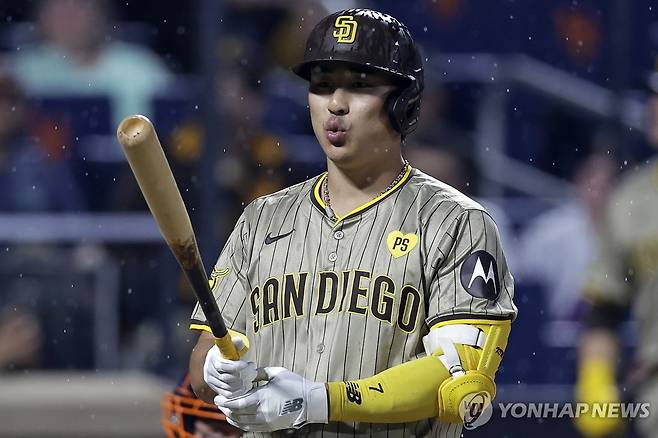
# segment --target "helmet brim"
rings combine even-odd
[[[371,64],[367,62],[357,62],[343,59],[327,58],[322,59],[316,59],[302,62],[291,68],[292,71],[298,76],[310,82],[311,72],[314,67],[323,64],[333,64],[344,65],[359,71],[384,73],[389,76],[395,81],[405,85],[415,80],[413,76],[405,74],[395,70],[380,66]]]

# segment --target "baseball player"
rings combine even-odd
[[[599,249],[590,273],[585,295],[591,305],[581,341],[575,397],[578,401],[589,403],[617,403],[633,396],[636,402],[650,402],[650,415],[646,418],[638,417],[637,428],[643,437],[658,437],[658,317],[658,222],[655,218],[658,213],[658,163],[655,158],[643,165],[628,171],[622,178],[619,185],[611,196],[598,237]],[[632,394],[623,394],[616,385],[617,364],[621,361],[618,330],[630,309],[637,324],[637,345],[635,361],[637,368],[629,382]],[[578,416],[575,424],[583,435],[591,438],[622,435],[628,416],[620,412],[603,414],[590,409],[590,414]],[[647,139],[654,147],[658,146],[658,71],[650,76],[649,85],[651,95],[647,104]]]
[[[327,158],[327,172],[276,193],[259,198],[246,207],[215,266],[210,279],[215,298],[238,347],[244,354],[239,362],[222,359],[198,305],[192,314],[191,329],[202,331],[189,363],[193,387],[199,396],[218,405],[229,421],[251,435],[298,429],[307,436],[422,436],[459,437],[464,423],[478,419],[495,394],[494,376],[503,356],[515,311],[512,280],[493,219],[481,206],[449,186],[413,168],[402,157],[403,141],[417,124],[423,87],[423,68],[420,54],[407,28],[392,16],[367,9],[350,9],[329,15],[318,23],[308,38],[304,60],[293,72],[309,82],[308,100],[314,133]]]

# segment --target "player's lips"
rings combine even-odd
[[[326,132],[326,136],[330,143],[335,146],[341,146],[345,143],[347,135],[348,127],[337,118],[331,118],[325,122],[324,127]]]

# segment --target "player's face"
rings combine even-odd
[[[400,135],[391,126],[385,106],[387,96],[394,90],[395,86],[389,77],[380,73],[358,71],[344,66],[326,65],[312,71],[310,80],[309,97],[309,105],[314,133],[328,158],[337,163],[358,165],[373,161],[391,151],[391,147],[399,147]]]

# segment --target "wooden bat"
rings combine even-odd
[[[141,115],[134,115],[126,118],[121,122],[117,130],[117,137],[122,146],[128,161],[151,212],[158,225],[165,240],[184,272],[193,289],[215,338],[215,342],[226,359],[239,360],[239,355],[233,343],[209,286],[207,275],[200,254],[189,216],[153,125],[148,118]]]

